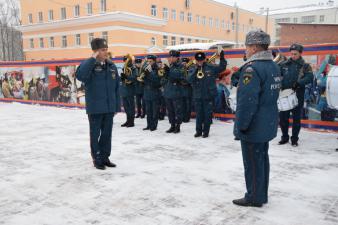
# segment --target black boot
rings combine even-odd
[[[112,163],[109,159],[107,159],[104,164],[105,166],[110,167],[116,167],[116,164]]]
[[[104,164],[100,164],[94,163],[94,167],[97,169],[101,170],[105,170],[106,168]]]
[[[175,127],[175,129],[173,133],[178,134],[176,133],[180,133],[180,124],[177,124]]]
[[[209,137],[209,133],[205,132],[204,134],[203,132],[203,138],[208,138]]]
[[[145,118],[145,114],[142,114],[141,117],[141,119],[144,119]]]
[[[263,204],[261,203],[254,203],[249,201],[244,198],[239,199],[233,200],[233,204],[246,207],[262,207]]]
[[[136,118],[140,118],[142,116],[138,113],[135,117]]]
[[[202,136],[202,132],[196,132],[194,136],[196,138],[201,137]]]
[[[280,142],[279,140],[279,145],[283,145],[288,143],[289,141],[289,139],[283,138],[282,138]]]
[[[294,147],[298,147],[298,141],[291,141],[291,145]]]
[[[121,127],[126,127],[128,124],[129,120],[126,121],[126,122],[121,125]]]
[[[168,133],[173,133],[175,130],[175,125],[171,125],[171,127],[165,132]]]
[[[134,118],[129,118],[128,123],[126,127],[129,128],[130,127],[134,127],[135,126],[134,123]]]
[[[145,131],[145,130],[149,130],[151,129],[147,126],[148,127],[142,129]]]

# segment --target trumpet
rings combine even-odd
[[[209,58],[207,62],[210,63],[211,63],[217,58],[218,54],[217,52],[215,53]]]
[[[132,61],[132,57],[129,53],[127,56],[127,60],[126,60],[123,68],[123,72],[125,75],[127,77],[132,75],[132,69],[130,65]],[[126,79],[125,79],[124,83],[126,84],[130,84],[133,82],[131,81],[130,81]]]
[[[279,54],[275,57],[273,61],[279,65],[288,59],[281,53],[277,53]]]

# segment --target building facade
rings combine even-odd
[[[269,10],[269,15],[274,19],[275,23],[275,45],[281,45],[281,38],[282,32],[281,28],[280,23],[301,24],[338,24],[338,7],[334,1],[330,0],[325,3],[314,4],[297,6],[298,7],[292,7],[280,9]],[[263,8],[259,14],[266,14],[266,10]]]
[[[90,53],[90,41],[95,37],[102,37],[107,39],[110,49],[114,55],[145,53],[154,51],[161,52],[168,46],[186,43],[221,41],[229,41],[237,43],[239,47],[243,46],[245,35],[249,30],[260,28],[264,30],[267,24],[268,32],[274,32],[274,23],[267,20],[265,16],[227,5],[211,0],[128,0],[121,1],[115,0],[76,0],[72,1],[62,0],[46,0],[42,1],[30,0],[21,0],[21,11],[24,53],[26,60],[54,59],[67,58],[78,58],[87,57]]]
[[[283,46],[288,46],[294,43],[300,43],[306,45],[315,44],[319,44],[338,43],[338,24],[304,24],[284,23],[280,23],[281,28],[280,43]]]

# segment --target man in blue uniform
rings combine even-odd
[[[157,58],[157,64],[159,71],[162,71],[162,76],[160,76],[160,81],[161,85],[160,90],[161,93],[159,105],[159,120],[164,120],[166,115],[166,104],[164,96],[164,85],[166,82],[165,74],[165,70],[167,67],[167,65],[165,64],[163,64],[162,60],[159,58]]]
[[[144,92],[144,83],[137,80],[136,81],[135,88],[136,98],[137,114],[135,118],[144,118],[146,113],[146,106],[143,98]],[[136,75],[139,76],[140,75],[142,63],[142,59],[138,58],[136,59],[135,60],[135,66],[137,70],[138,74]]]
[[[169,122],[172,126],[165,132],[170,133],[179,133],[181,124],[183,119],[182,108],[183,93],[183,89],[181,85],[181,81],[185,79],[185,69],[180,60],[180,51],[172,50],[169,52],[170,58],[169,57],[170,67],[166,74],[166,82],[164,86],[164,95],[166,102],[166,107],[168,112]]]
[[[113,121],[114,114],[120,111],[119,86],[119,78],[117,69],[115,65],[108,57],[108,48],[106,40],[99,38],[92,39],[91,45],[93,52],[92,57],[82,62],[76,73],[76,78],[80,81],[84,83],[85,88],[86,110],[88,115],[90,130],[90,140],[91,154],[94,165],[97,169],[104,170],[106,166],[109,167],[116,167],[114,163],[110,162],[109,157],[111,153],[111,141]]]
[[[147,130],[154,131],[157,129],[159,112],[160,90],[160,78],[158,75],[158,68],[156,62],[156,56],[154,55],[148,55],[147,58],[148,63],[147,66],[144,71],[145,75],[144,80],[144,97],[146,104],[147,127],[142,130]]]
[[[188,66],[188,64],[190,61],[190,59],[188,58],[183,58],[182,61],[182,63],[185,68],[185,78],[181,83],[183,90],[182,110],[183,116],[183,121],[184,123],[188,123],[190,121],[192,108],[192,89],[191,85],[188,81],[188,71],[190,66]]]
[[[240,139],[241,143],[246,185],[247,191],[244,198],[233,200],[234,204],[242,206],[260,207],[268,201],[269,169],[269,158],[268,153],[269,145],[269,141],[276,137],[278,126],[278,111],[277,104],[281,83],[281,79],[279,67],[273,61],[272,53],[268,49],[270,42],[270,36],[262,30],[254,30],[247,34],[245,43],[246,47],[247,62],[240,69],[241,73],[237,91],[237,103],[236,116],[234,130],[234,135]]]
[[[197,65],[193,67],[189,70],[189,76],[188,80],[192,86],[193,92],[193,99],[195,107],[196,117],[196,132],[195,137],[201,137],[203,134],[203,138],[207,138],[209,135],[210,127],[212,122],[213,108],[213,103],[217,94],[216,80],[219,74],[226,69],[227,63],[224,57],[224,51],[220,51],[220,64],[218,65],[211,64],[206,62],[206,56],[204,52],[198,52],[194,55],[197,62]]]
[[[297,147],[298,145],[299,135],[301,127],[301,116],[304,103],[305,86],[313,81],[313,74],[311,66],[302,59],[303,46],[298,44],[293,44],[290,48],[291,56],[288,60],[280,64],[281,70],[281,74],[283,78],[282,83],[282,90],[287,89],[293,89],[296,93],[298,100],[298,106],[293,109],[288,111],[284,111],[280,112],[280,125],[282,132],[282,137],[279,143],[281,145],[285,144],[289,142],[289,133],[288,135],[290,113],[292,113],[293,122],[292,127],[292,131],[291,142],[292,146]]]
[[[122,85],[121,83],[120,93],[122,98],[123,105],[126,115],[127,119],[126,122],[121,125],[121,127],[134,127],[135,109],[135,86],[137,74],[137,69],[133,66],[132,61],[130,58],[128,61],[128,56],[125,56],[123,60],[125,64],[124,67],[125,69],[126,67],[126,71],[122,71],[121,76]]]

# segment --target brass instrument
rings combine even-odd
[[[281,53],[277,53],[279,54],[275,57],[273,61],[279,65],[288,59]]]
[[[140,74],[137,78],[137,82],[138,81],[143,83],[144,81],[144,79],[146,75],[145,70],[148,66],[149,65],[147,61],[144,61],[142,65],[141,64]]]
[[[158,72],[158,76],[162,78],[163,77],[164,77],[166,71],[165,70],[165,66],[166,66],[170,67],[165,63],[164,62],[161,68],[160,68]]]
[[[123,69],[123,73],[124,73],[126,77],[128,77],[132,75],[132,57],[129,53],[126,57],[127,57],[127,61],[126,59]],[[126,78],[124,81],[125,84],[130,84],[133,82],[128,80]]]
[[[211,63],[217,58],[218,54],[217,52],[215,53],[209,58],[207,62],[210,63]]]
[[[204,78],[205,75],[204,75],[202,67],[199,67],[197,74],[197,78],[200,79]],[[217,52],[213,54],[207,61],[207,63],[211,63],[218,57],[218,53]]]

